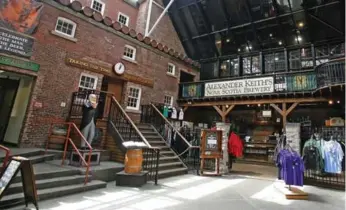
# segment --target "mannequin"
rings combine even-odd
[[[91,94],[88,96],[88,100],[84,103],[82,111],[83,112],[82,117],[82,119],[80,129],[83,135],[90,145],[91,145],[93,140],[95,136],[96,123],[97,105],[98,105],[97,100],[97,98],[95,94]],[[81,148],[85,150],[86,146],[85,141],[81,140]]]

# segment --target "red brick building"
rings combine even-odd
[[[118,10],[110,10],[111,6],[105,8],[104,17],[87,6],[82,7],[82,3],[77,2],[44,0],[40,21],[35,33],[30,36],[34,36],[33,52],[30,57],[24,58],[14,55],[1,54],[3,61],[0,60],[1,79],[19,78],[19,88],[12,101],[12,109],[7,110],[8,115],[4,121],[5,129],[1,130],[0,140],[25,147],[43,146],[47,139],[49,126],[49,122],[56,120],[66,120],[69,113],[72,93],[82,89],[94,89],[99,90],[106,86],[106,90],[113,93],[135,120],[140,113],[140,105],[152,102],[167,103],[168,97],[174,105],[178,95],[178,88],[181,72],[185,72],[194,76],[194,81],[199,79],[198,69],[199,64],[187,58],[181,49],[181,45],[171,46],[151,38],[144,39],[143,35],[132,29],[139,21],[132,17],[140,17],[137,9],[119,0],[113,2],[119,2]],[[120,10],[125,10],[131,18],[128,28],[105,16],[115,16]],[[123,63],[126,72],[121,76],[115,74],[112,67],[118,63]],[[129,94],[134,92],[139,93],[134,103],[128,103]],[[39,64],[39,71],[32,69]],[[15,33],[19,36],[29,37],[25,35]],[[157,34],[161,33],[158,27]],[[85,1],[86,5],[91,1]],[[24,91],[20,89],[23,85]],[[26,68],[27,70],[18,67]]]

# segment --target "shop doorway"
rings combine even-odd
[[[11,113],[15,100],[19,84],[19,80],[4,78],[0,78],[0,130],[0,142],[4,142],[4,137],[7,129],[11,114]]]
[[[25,116],[30,97],[33,81],[33,77],[17,74],[0,70],[0,143],[8,143],[13,145],[17,145],[19,143],[19,139]]]
[[[191,74],[187,73],[183,71],[180,71],[180,81],[181,83],[186,82],[193,82],[194,80],[194,78],[195,76]]]

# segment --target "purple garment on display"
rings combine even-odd
[[[283,179],[285,181],[286,185],[290,185],[303,186],[303,185],[304,164],[302,159],[297,152],[292,152],[286,149],[284,149],[279,152],[277,159],[278,158],[277,164],[280,170],[280,174],[279,179]]]

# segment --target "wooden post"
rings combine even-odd
[[[277,105],[273,104],[270,104],[271,108],[272,107],[282,116],[283,120],[283,126],[284,130],[287,123],[287,117],[289,113],[293,111],[293,110],[299,103],[300,102],[296,102],[292,104],[289,108],[288,110],[287,107],[287,103],[282,103],[282,111]]]
[[[226,107],[224,104],[221,108],[221,109],[217,106],[213,106],[214,108],[219,114],[221,116],[222,122],[226,122],[226,118],[227,116],[230,112],[235,106],[236,105],[230,105],[230,107],[226,108]]]

